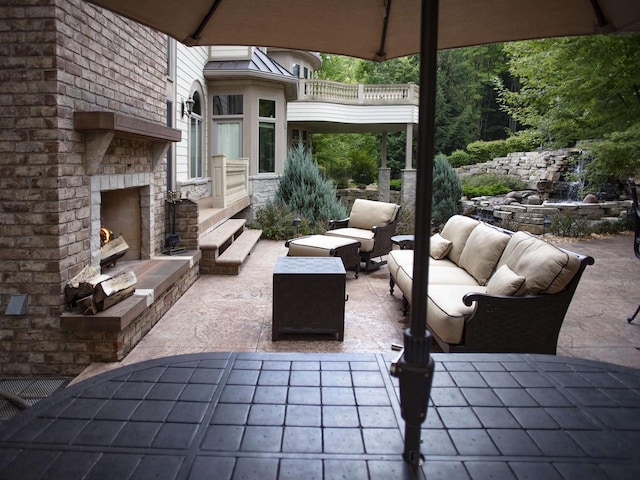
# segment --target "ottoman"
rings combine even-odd
[[[358,278],[360,267],[360,257],[359,252],[360,242],[352,239],[322,235],[312,235],[288,240],[284,245],[289,248],[288,256],[297,257],[340,257],[346,270],[355,270],[355,278]]]
[[[282,334],[295,333],[332,334],[337,340],[342,341],[344,337],[344,325],[346,273],[341,260],[335,257],[284,257],[278,259],[273,275],[272,341],[280,340]]]

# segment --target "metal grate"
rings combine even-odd
[[[41,400],[48,397],[58,390],[66,387],[72,379],[71,377],[63,377],[59,378],[0,378],[0,392],[5,392],[23,399],[27,404],[32,405],[37,403]],[[0,421],[8,420],[20,412],[22,409],[0,393]]]

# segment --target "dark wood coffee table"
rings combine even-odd
[[[345,289],[346,274],[342,260],[338,257],[287,257],[278,258],[273,276],[273,299],[272,340],[280,340],[282,333],[296,333],[333,334],[337,340],[342,341],[344,336]]]

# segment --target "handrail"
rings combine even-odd
[[[415,83],[399,84],[347,84],[324,80],[305,79],[307,80],[300,80],[299,87],[298,101],[326,101],[338,103],[366,105],[395,104],[402,104],[419,105],[419,88]]]

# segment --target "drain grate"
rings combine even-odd
[[[19,397],[25,401],[28,405],[33,405],[37,403],[41,400],[48,397],[56,391],[65,387],[72,379],[71,377],[51,378],[0,378],[0,392],[5,392],[11,395]],[[21,408],[4,396],[0,394],[0,421],[8,420],[20,412]]]

